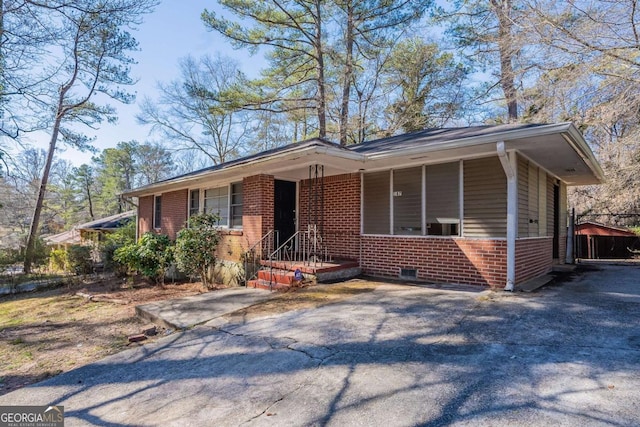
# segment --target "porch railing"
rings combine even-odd
[[[244,273],[244,284],[247,285],[248,281],[256,278],[258,272],[261,268],[261,261],[266,258],[263,257],[272,253],[275,244],[278,240],[279,232],[276,230],[269,230],[262,238],[248,249],[243,255]]]
[[[267,260],[272,262],[290,262],[312,267],[316,267],[321,266],[325,263],[330,261],[328,250],[316,225],[309,225],[305,231],[300,230],[294,234],[271,253]]]
[[[278,241],[279,234],[277,230],[271,230],[247,251],[244,256],[245,285],[257,277],[258,271],[264,268],[263,261],[269,271],[272,278],[274,269],[282,268],[282,264],[300,265],[314,268],[321,267],[326,263],[331,261],[330,255],[317,226],[309,225],[306,230],[297,232],[273,250],[274,243]]]

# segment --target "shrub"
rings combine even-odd
[[[187,227],[179,232],[177,236],[175,250],[175,256],[177,267],[186,274],[192,276],[199,276],[203,284],[208,287],[210,286],[209,274],[216,261],[215,252],[220,239],[220,232],[217,226],[219,219],[218,215],[208,214],[203,214],[190,217],[187,223]]]
[[[126,266],[131,271],[137,272],[156,283],[163,284],[166,271],[173,261],[173,249],[171,240],[165,235],[146,232],[137,243],[132,243],[121,247],[115,250],[113,259],[119,263]]]
[[[114,272],[118,275],[124,276],[127,272],[127,265],[116,261],[114,258],[115,251],[120,248],[128,245],[135,244],[136,228],[136,221],[130,221],[125,226],[118,229],[112,233],[107,234],[104,241],[100,243],[99,248],[104,266],[105,270]]]
[[[77,245],[72,245],[67,248],[66,268],[65,271],[77,274],[86,274],[92,271],[93,264],[91,256],[91,248],[87,246]]]
[[[91,257],[91,248],[87,246],[77,245],[72,245],[64,249],[54,249],[50,251],[49,262],[50,268],[56,271],[62,271],[75,274],[87,274],[91,272],[93,265]]]

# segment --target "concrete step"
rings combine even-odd
[[[285,292],[289,290],[293,286],[285,284],[273,282],[269,282],[268,280],[258,279],[254,279],[256,280],[251,280],[247,282],[247,287],[249,288],[269,290],[281,292]]]

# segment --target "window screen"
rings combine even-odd
[[[364,173],[363,180],[363,232],[366,234],[390,234],[390,171]]]
[[[422,235],[422,229],[421,213],[422,207],[422,167],[398,170],[393,171],[393,206],[394,234],[407,235]]]
[[[227,226],[229,217],[228,213],[229,209],[229,205],[228,186],[206,189],[204,195],[204,213],[212,214],[216,214],[220,217],[219,224],[223,226]]]

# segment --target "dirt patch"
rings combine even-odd
[[[321,284],[302,288],[285,293],[279,294],[277,297],[234,312],[222,317],[232,322],[236,322],[291,311],[318,307],[343,300],[359,294],[371,292],[382,283],[357,279],[334,284]]]
[[[102,358],[135,344],[129,344],[128,336],[139,334],[147,325],[135,316],[134,306],[143,303],[198,294],[205,291],[201,284],[167,284],[161,287],[144,283],[132,283],[113,277],[80,281],[55,289],[0,298],[0,395]],[[87,296],[97,295],[102,297],[99,302],[90,300]]]

